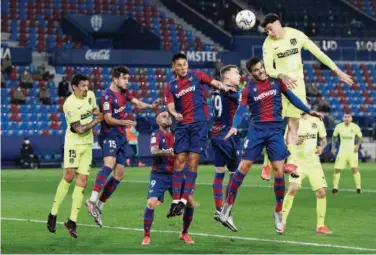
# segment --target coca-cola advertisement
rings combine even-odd
[[[92,50],[90,49],[86,51],[85,58],[87,60],[110,60],[111,55],[111,51],[110,49]]]

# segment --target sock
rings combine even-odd
[[[52,205],[51,214],[53,215],[57,215],[59,207],[62,202],[66,196],[69,190],[70,184],[63,179],[62,179],[59,184],[57,188],[57,189],[54,200]]]
[[[333,187],[334,189],[338,189],[339,185],[340,175],[340,173],[334,173],[333,182]]]
[[[184,212],[183,219],[183,228],[182,233],[187,233],[193,218],[194,208],[192,207],[186,207]]]
[[[284,176],[280,177],[275,177],[274,180],[274,191],[276,199],[275,210],[275,212],[279,212],[282,210],[283,200],[285,193],[285,183]]]
[[[120,182],[121,181],[116,180],[112,175],[106,183],[104,187],[101,195],[99,199],[101,201],[102,201],[104,204],[107,200],[113,193]]]
[[[242,183],[245,176],[244,174],[239,171],[239,169],[237,169],[230,180],[228,186],[229,187],[228,191],[228,195],[226,199],[226,203],[231,205],[234,204],[237,194],[238,190]]]
[[[76,185],[73,192],[72,197],[72,205],[70,219],[71,220],[75,222],[77,222],[77,218],[83,201],[84,195],[84,189],[86,188],[80,187]]]
[[[191,195],[195,187],[195,183],[197,176],[197,172],[187,171],[185,174],[185,184],[183,193],[181,198],[184,199],[188,200],[189,195]]]
[[[172,180],[172,194],[173,200],[180,200],[181,193],[181,189],[184,175],[183,170],[177,171],[179,170],[175,170],[173,171]]]
[[[284,198],[282,210],[282,221],[285,225],[286,224],[288,216],[292,207],[294,200],[294,196],[292,196],[288,194],[286,194]]]
[[[231,179],[234,174],[235,173],[230,173],[229,178],[228,185],[227,183],[226,189],[225,198],[229,197],[228,196],[229,188],[229,184]]]
[[[288,150],[290,153],[290,155],[287,160],[288,163],[292,163],[295,164],[296,160],[297,149],[297,145],[288,144],[287,146]]]
[[[96,204],[100,211],[102,211],[104,207],[105,203],[105,202],[100,201],[102,200],[98,200],[96,203]]]
[[[268,157],[268,155],[265,151],[264,155],[264,159],[263,166],[265,166],[269,165],[270,167],[270,161]]]
[[[317,203],[316,207],[317,215],[317,227],[319,227],[324,226],[326,211],[326,197],[322,198],[317,198]]]
[[[223,206],[223,180],[225,176],[225,173],[223,173],[215,172],[212,188],[213,190],[214,203],[217,211],[221,211],[221,209]]]
[[[101,191],[109,175],[111,174],[112,170],[110,167],[104,165],[100,171],[97,174],[95,182],[93,189],[96,193],[94,194],[92,192],[92,197],[89,199],[94,202],[98,201],[97,200],[97,197],[95,197],[95,195],[97,196],[100,191]]]
[[[354,179],[356,187],[356,189],[361,189],[361,176],[359,171],[355,174],[353,174]]]
[[[144,236],[149,236],[150,238],[150,232],[151,228],[154,218],[154,209],[150,209],[146,206],[144,210]]]

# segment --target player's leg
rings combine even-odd
[[[332,234],[332,231],[326,226],[325,225],[325,220],[327,204],[325,187],[323,187],[317,190],[316,191],[316,203],[317,223],[316,233],[327,234]]]
[[[338,152],[334,167],[335,169],[333,179],[333,185],[332,194],[334,194],[338,193],[339,189],[339,184],[341,173],[342,170],[346,167],[347,161],[345,155],[342,155],[339,153]]]
[[[287,160],[287,162],[284,167],[285,172],[288,173],[295,175],[298,175],[297,170],[296,159],[298,138],[299,118],[289,117],[288,120],[288,129],[286,143],[287,143],[287,147],[290,153],[290,155]]]
[[[154,219],[154,211],[161,203],[158,199],[157,197],[149,197],[147,201],[147,205],[145,206],[143,218],[144,220],[144,234],[143,239],[141,244],[143,245],[147,245],[150,244],[151,229]]]
[[[55,233],[56,231],[56,223],[59,207],[65,198],[69,190],[70,185],[74,178],[77,169],[79,165],[79,161],[77,157],[78,154],[75,146],[71,146],[67,143],[64,148],[64,173],[63,177],[58,186],[52,206],[51,210],[48,216],[47,227],[50,232]]]
[[[264,154],[264,158],[263,167],[261,173],[261,179],[268,181],[270,180],[271,170],[271,166],[270,161],[266,152]]]
[[[283,225],[282,229],[276,229],[279,233],[283,233],[285,230],[286,225],[288,216],[293,205],[294,199],[296,194],[300,187],[301,180],[301,176],[298,178],[294,178],[293,180],[290,176],[289,178],[291,182],[289,184],[288,190],[285,196],[283,201],[282,212],[282,221]]]
[[[193,197],[194,196],[190,195],[188,197],[187,205],[184,210],[183,218],[183,222],[182,231],[180,234],[180,239],[184,241],[187,244],[193,244],[194,242],[190,236],[189,237],[188,231],[190,227],[191,223],[193,219],[194,209],[194,204]]]
[[[175,133],[175,139],[174,150],[177,155],[174,164],[174,168],[172,176],[172,196],[173,200],[170,206],[170,208],[167,214],[167,218],[177,216],[175,210],[181,198],[181,193],[182,183],[184,179],[184,172],[183,172],[186,162],[187,157],[187,153],[189,149],[189,145],[188,132],[189,125],[184,126],[180,126],[176,128]]]
[[[90,174],[92,158],[92,144],[86,145],[80,145],[78,148],[78,155],[80,155],[79,162],[79,166],[76,172],[76,184],[72,196],[72,202],[71,213],[69,219],[65,222],[65,226],[69,232],[72,237],[77,238],[78,236],[76,229],[76,224],[78,216],[84,197],[84,191],[87,185],[88,179],[89,174]]]
[[[356,189],[356,191],[359,195],[361,192],[361,176],[358,167],[358,153],[353,153],[352,155],[349,163],[350,163],[351,170],[352,170],[355,183]]]

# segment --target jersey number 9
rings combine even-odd
[[[214,95],[212,101],[213,99],[214,105],[214,112],[215,118],[220,118],[222,114],[222,99],[220,95]]]

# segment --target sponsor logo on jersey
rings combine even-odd
[[[195,91],[195,87],[193,86],[190,87],[182,90],[178,93],[174,95],[177,97],[175,98],[179,98],[188,93],[193,92]]]
[[[85,119],[91,116],[92,116],[92,112],[91,111],[87,111],[86,113],[81,115],[81,120]]]
[[[121,112],[125,110],[125,106],[123,106],[118,109],[114,109],[114,113],[116,114]]]
[[[278,53],[277,56],[278,58],[282,58],[297,54],[299,53],[299,52],[298,48],[293,48],[295,49],[290,49],[284,52]]]
[[[267,97],[274,96],[278,93],[277,92],[276,89],[272,89],[274,90],[271,90],[263,92],[259,95],[255,97],[254,98],[255,101],[258,101],[263,99]]]

